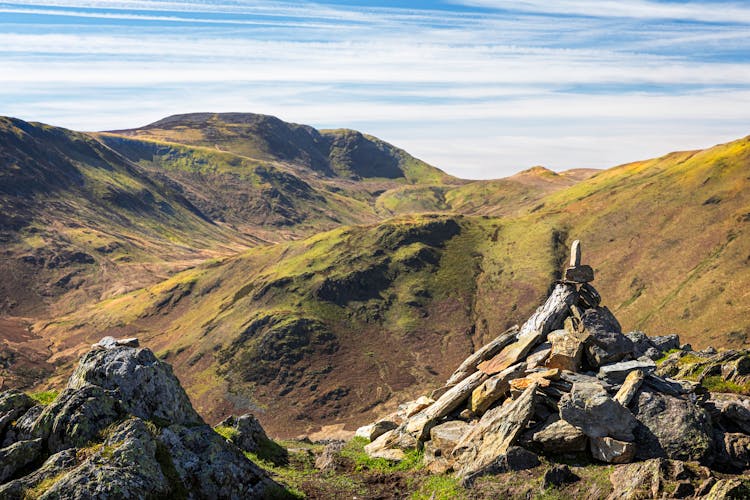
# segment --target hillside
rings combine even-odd
[[[588,171],[553,172],[537,167],[507,179],[468,182],[451,178],[430,167],[414,175],[405,166],[392,178],[365,177],[369,167],[334,168],[326,138],[333,134],[252,115],[219,120],[215,115],[189,115],[136,130],[80,138],[119,161],[160,195],[183,199],[178,211],[205,237],[205,247],[187,245],[182,251],[215,252],[212,259],[170,276],[81,303],[76,309],[31,317],[33,335],[49,349],[58,374],[48,384],[60,385],[84,347],[105,335],[135,335],[171,363],[200,413],[210,421],[247,408],[255,410],[273,435],[294,435],[317,430],[322,422],[338,421],[352,429],[375,414],[382,414],[407,395],[435,388],[469,352],[534,310],[559,272],[571,239],[583,240],[585,259],[598,271],[596,284],[627,331],[641,328],[651,335],[675,332],[696,347],[746,345],[749,328],[750,201],[748,197],[750,138],[701,151],[681,152],[596,173]],[[69,187],[63,199],[89,198]],[[111,222],[99,218],[89,223],[106,229]],[[234,253],[216,251],[229,248],[230,240],[238,244]],[[167,262],[181,254],[161,252]],[[14,228],[7,234],[24,235],[25,228]],[[19,345],[29,344],[18,332]],[[258,244],[261,238],[278,244]]]

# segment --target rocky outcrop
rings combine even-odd
[[[704,470],[689,472],[682,460],[735,473],[750,467],[750,396],[710,393],[702,382],[707,376],[742,387],[750,377],[750,357],[746,351],[690,351],[688,345],[675,352],[680,339],[674,334],[650,338],[642,332],[623,334],[620,324],[608,308],[601,305],[601,297],[591,284],[589,271],[573,256],[565,280],[556,284],[547,300],[520,329],[513,340],[505,332],[464,361],[445,386],[432,394],[440,396],[436,402],[415,415],[408,416],[364,449],[372,456],[399,460],[404,456],[402,450],[424,447],[426,464],[431,472],[454,472],[466,485],[482,475],[535,466],[535,453],[544,454],[551,460],[568,455],[594,463],[625,464],[636,462],[631,469],[616,469],[613,478],[619,483],[612,498],[648,498],[649,493],[690,495],[701,490],[705,496],[713,486]],[[670,491],[664,490],[664,482],[670,482]]]
[[[239,498],[258,497],[269,491],[284,491],[265,472],[245,457],[238,447],[228,442],[207,425],[197,413],[168,365],[158,360],[150,350],[137,347],[137,340],[121,341],[106,339],[84,355],[65,388],[53,402],[43,409],[15,393],[3,393],[0,397],[0,411],[14,411],[22,415],[5,429],[1,437],[5,447],[0,450],[0,498],[20,498],[31,495],[44,499],[59,498],[85,499],[92,498]],[[244,436],[250,439],[258,436],[249,429]]]

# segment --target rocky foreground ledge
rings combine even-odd
[[[546,301],[525,324],[503,333],[466,359],[441,388],[401,406],[396,412],[356,431],[372,442],[364,448],[370,456],[399,462],[412,450],[423,450],[424,464],[434,474],[453,474],[468,488],[478,477],[536,468],[544,461],[560,465],[550,470],[550,484],[573,482],[578,479],[566,464],[617,464],[610,478],[615,491],[610,498],[750,498],[750,397],[736,393],[750,390],[750,351],[693,351],[689,345],[681,345],[677,334],[650,338],[641,332],[625,333],[592,285],[593,269],[580,265],[580,246],[574,242],[570,265]]]
[[[0,499],[40,498],[44,499],[221,498],[283,498],[285,490],[275,483],[238,448],[218,434],[197,414],[169,365],[158,360],[149,349],[138,347],[135,339],[119,342],[109,338],[95,345],[82,358],[64,390],[47,406],[39,405],[24,393],[11,390],[0,395]],[[246,440],[259,439],[259,431],[246,432]],[[239,427],[247,427],[246,419]]]

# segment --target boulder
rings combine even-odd
[[[253,453],[264,459],[279,465],[284,464],[288,462],[288,454],[287,450],[279,445],[268,437],[258,419],[253,414],[245,414],[239,417],[230,416],[223,420],[218,426],[231,428],[233,431],[228,439],[232,443],[244,451]]]
[[[41,405],[35,405],[30,408],[16,420],[14,425],[10,426],[7,430],[5,437],[2,443],[2,447],[8,446],[17,441],[32,439],[32,432],[36,421],[43,411],[45,407]]]
[[[716,455],[713,466],[727,471],[736,472],[741,472],[750,468],[750,436],[742,433],[727,433],[717,430],[714,434],[714,444],[716,451]]]
[[[735,478],[733,479],[722,479],[717,481],[706,496],[705,495],[704,500],[742,500],[750,498],[750,480]]]
[[[470,487],[475,479],[483,475],[492,474],[500,474],[510,472],[515,472],[534,468],[542,464],[536,454],[519,446],[511,446],[502,454],[497,456],[495,460],[488,464],[483,469],[464,475],[466,470],[462,469],[458,474],[462,481],[463,487]]]
[[[585,352],[588,363],[593,367],[597,368],[602,365],[620,361],[627,357],[632,357],[633,349],[633,343],[621,333],[621,326],[606,306],[586,309],[581,317],[581,327],[588,336],[586,339]]]
[[[601,302],[601,297],[599,293],[593,286],[588,283],[585,283],[579,287],[579,293],[581,301],[581,305],[588,308],[595,308],[599,306]]]
[[[32,440],[20,441],[13,444],[0,450],[0,483],[4,482],[13,476],[20,470],[26,466],[42,458],[43,444],[41,439],[34,439]]]
[[[601,366],[598,373],[597,377],[604,380],[613,385],[619,385],[624,382],[629,373],[635,370],[641,371],[645,374],[649,374],[654,372],[656,368],[655,363],[646,357],[645,359],[626,361]]]
[[[88,449],[84,461],[53,484],[44,494],[42,498],[144,498],[148,496],[166,496],[170,491],[170,485],[157,458],[157,442],[143,421],[135,417],[118,425],[104,443]]]
[[[46,441],[46,445],[52,453],[68,448],[84,446],[96,439],[99,433],[110,425],[122,419],[126,414],[118,390],[108,390],[98,386],[86,384],[79,388],[67,388],[50,404],[42,411],[32,428],[32,435],[42,438]]]
[[[709,472],[704,468],[695,471],[682,462],[663,459],[651,459],[646,461],[616,466],[610,476],[613,490],[607,498],[611,500],[631,500],[650,498],[675,498],[674,493],[678,483],[709,479]],[[683,485],[682,490],[686,489]]]
[[[644,380],[645,376],[644,372],[641,370],[634,370],[627,374],[622,385],[614,397],[615,400],[623,406],[627,407],[640,388]]]
[[[573,473],[567,465],[555,464],[546,471],[543,477],[542,490],[546,490],[550,488],[554,488],[577,482],[581,478],[574,473]]]
[[[493,404],[508,393],[510,388],[509,384],[510,380],[521,377],[526,373],[526,365],[523,363],[518,363],[492,376],[486,380],[473,391],[470,399],[469,408],[476,414],[482,414]]]
[[[418,440],[414,437],[402,427],[389,431],[385,432],[374,441],[364,447],[365,452],[372,458],[386,458],[390,460],[402,460],[404,456],[403,450],[410,450],[418,447]],[[392,450],[401,451],[397,453]]]
[[[111,336],[107,336],[102,338],[99,342],[92,345],[92,348],[96,348],[111,349],[119,346],[130,347],[139,347],[139,342],[138,338],[129,338],[117,339]]]
[[[650,337],[649,339],[652,345],[660,351],[664,352],[680,348],[680,340],[678,334],[669,334],[669,335]]]
[[[704,406],[709,410],[714,421],[722,426],[725,430],[750,434],[750,397],[735,394],[723,393],[712,393]]]
[[[435,449],[440,450],[441,454],[445,456],[450,455],[453,450],[459,442],[462,436],[466,434],[472,426],[466,422],[460,421],[449,421],[432,428],[430,432],[430,441]]]
[[[341,441],[337,441],[326,445],[321,453],[315,460],[315,468],[325,472],[337,472],[346,468],[346,462],[341,455],[341,450],[344,448],[345,442]]]
[[[261,497],[274,485],[263,470],[246,458],[237,447],[227,445],[226,441],[206,424],[188,427],[176,424],[161,429],[158,439],[164,445],[172,463],[175,475],[174,479],[184,485],[188,485],[193,496],[199,498],[252,498]]]
[[[636,451],[636,447],[634,443],[621,441],[607,437],[592,437],[590,440],[590,448],[593,458],[602,462],[608,463],[619,464],[631,462],[635,456]]]
[[[147,349],[115,345],[108,347],[98,347],[84,355],[65,389],[51,404],[44,408],[32,407],[14,427],[15,436],[32,435],[35,439],[18,441],[0,451],[0,462],[8,460],[14,470],[2,469],[6,479],[22,470],[25,475],[4,486],[2,491],[14,499],[14,491],[35,488],[44,482],[43,498],[260,498],[272,489],[281,490],[265,473],[243,455],[239,448],[228,443],[199,418],[169,366],[159,360]]]
[[[552,331],[548,336],[548,340],[551,345],[551,350],[548,358],[545,363],[545,367],[576,372],[580,367],[584,346],[584,341],[578,335],[565,329]]]
[[[538,445],[545,453],[556,454],[574,453],[584,451],[587,445],[587,437],[578,429],[567,422],[560,419],[558,415],[551,415],[544,424],[541,430],[534,433],[531,440]]]
[[[8,427],[29,409],[36,404],[29,396],[22,392],[15,390],[10,390],[0,393],[0,442],[3,442],[3,437]]]
[[[85,354],[70,378],[67,388],[71,390],[78,390],[87,385],[94,385],[106,390],[117,390],[123,407],[128,413],[144,419],[159,419],[176,424],[195,425],[203,423],[169,365],[158,360],[151,350],[147,349],[117,346],[107,349],[94,349]]]
[[[450,455],[462,436],[468,431],[471,426],[465,422],[461,421],[448,421],[431,429],[430,434],[431,439],[425,444],[424,455],[424,462],[426,467],[433,473],[445,473],[451,471],[454,465],[454,458]]]
[[[638,421],[638,425],[635,431],[636,442],[638,447],[637,458],[642,459],[662,457],[678,460],[701,460],[708,459],[712,452],[712,437],[710,417],[704,409],[698,407],[687,398],[667,395],[648,388],[642,388],[636,399],[635,397],[629,406]]]
[[[533,414],[536,400],[536,383],[525,391],[519,398],[504,405],[488,411],[472,429],[463,436],[453,451],[453,455],[457,458],[458,468],[458,475],[462,480],[470,482],[474,477],[495,471],[499,462],[523,431],[526,425]]]
[[[580,382],[573,384],[571,392],[563,396],[559,403],[560,417],[590,437],[611,437],[623,441],[633,441],[634,437],[633,432],[638,423],[629,410],[613,400],[602,386],[596,383]]]
[[[50,481],[54,478],[59,477],[77,465],[76,450],[72,449],[67,449],[50,456],[42,465],[39,469],[28,475],[12,481],[0,486],[0,498],[6,499],[17,498],[24,498],[24,494],[29,490],[33,489],[46,480]]]

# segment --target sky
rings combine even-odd
[[[458,0],[401,2],[393,0],[265,1],[243,0],[17,0],[0,2],[0,114],[86,131],[139,127],[172,114],[204,111],[261,113],[321,128],[353,128],[377,136],[454,175],[471,179],[503,177],[538,164],[561,171],[570,168],[606,168],[679,150],[702,148],[750,135],[750,2],[623,0]]]

